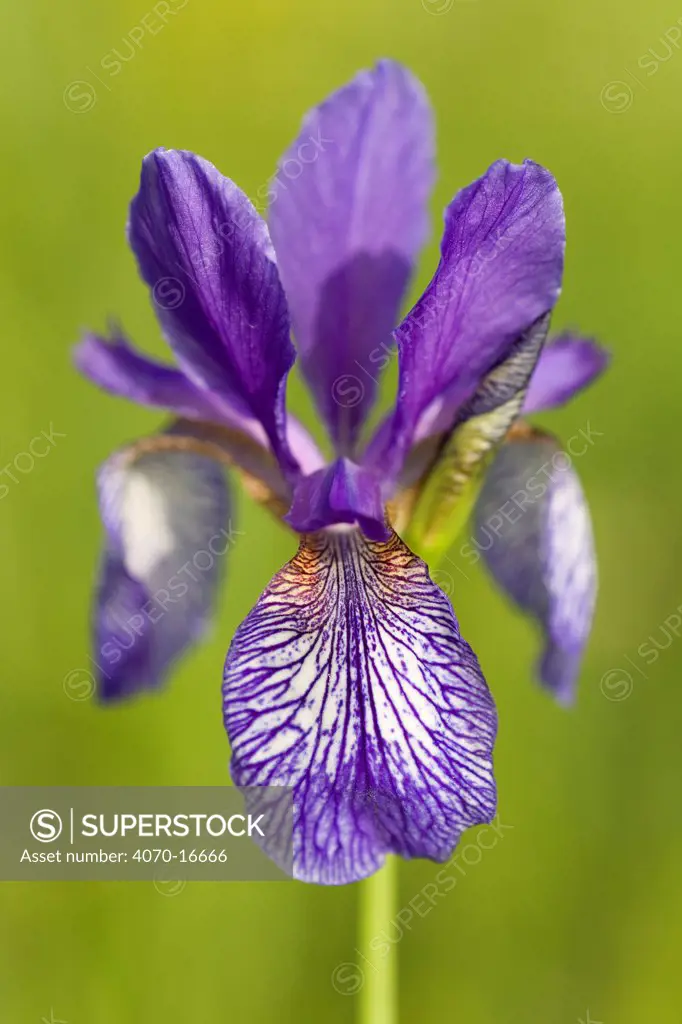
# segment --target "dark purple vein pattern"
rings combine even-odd
[[[496,800],[491,754],[496,731],[496,710],[474,653],[462,638],[449,600],[431,580],[426,566],[393,534],[387,543],[370,542],[357,528],[303,536],[298,554],[277,574],[237,632],[226,658],[223,711],[233,753],[232,774],[236,785],[288,785],[294,789],[294,875],[304,881],[338,885],[368,876],[380,867],[387,853],[444,860],[451,854],[464,828],[493,819]]]

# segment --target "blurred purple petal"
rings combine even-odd
[[[475,509],[475,529],[472,548],[480,551],[497,582],[520,608],[537,619],[545,634],[545,648],[537,670],[540,680],[563,704],[572,702],[583,652],[591,628],[597,588],[596,562],[590,515],[577,475],[571,466],[571,458],[552,437],[536,432],[528,437],[506,443],[500,450],[487,476]]]
[[[606,369],[610,360],[610,354],[593,340],[565,333],[556,338],[544,348],[532,377],[525,401],[523,412],[527,414],[551,409],[563,404],[588,385]]]
[[[400,363],[398,398],[391,429],[370,446],[366,460],[398,472],[424,418],[433,417],[432,403],[455,412],[475,391],[482,377],[506,357],[512,345],[533,323],[553,308],[559,294],[563,267],[564,220],[561,196],[551,173],[529,160],[520,166],[499,160],[478,180],[457,195],[447,210],[440,265],[424,294],[396,331]]]
[[[296,485],[291,509],[285,519],[293,529],[301,533],[314,532],[323,528],[340,524],[359,524],[366,536],[375,541],[387,540],[389,536],[385,523],[385,515],[379,482],[371,472],[342,457],[331,465],[309,476],[300,479]]]
[[[196,385],[177,368],[159,363],[136,351],[117,328],[111,339],[87,333],[74,352],[75,364],[81,373],[96,384],[111,393],[138,403],[166,409],[180,417],[223,425],[244,434],[259,445],[269,450],[269,443],[262,426],[257,420],[242,415],[217,393]],[[287,415],[285,424],[289,447],[304,473],[311,473],[324,465],[324,457],[308,432],[293,416]],[[236,462],[243,464],[237,456]]]
[[[111,339],[87,332],[74,352],[75,364],[82,374],[107,391],[137,403],[164,408],[181,416],[224,423],[242,430],[252,436],[265,442],[265,435],[257,420],[245,417],[231,407],[216,394],[193,383],[181,370],[158,362],[136,351],[118,329]]]
[[[224,717],[232,749],[232,777],[238,786],[292,786],[294,801],[294,875],[304,881],[341,885],[368,876],[381,866],[387,853],[446,861],[466,828],[493,819],[496,800],[491,754],[496,731],[496,710],[474,653],[461,636],[450,602],[429,577],[426,565],[409,551],[394,533],[388,544],[369,543],[358,530],[303,537],[297,556],[276,575],[235,635],[225,663]]]
[[[296,356],[290,339],[287,308],[266,225],[242,191],[207,161],[187,152],[156,150],[144,159],[139,190],[130,207],[129,237],[143,277],[150,287],[157,314],[182,369],[200,386],[217,391],[242,415],[260,421],[274,452],[290,473],[294,465],[286,444],[284,398],[286,378]]]
[[[429,223],[427,202],[434,176],[434,130],[429,101],[421,84],[396,62],[383,61],[370,71],[364,71],[308,114],[294,143],[282,158],[271,188],[270,229],[291,313],[302,368],[340,452],[349,455],[373,399],[380,370],[386,364],[393,345],[392,334],[415,257],[427,237]],[[344,385],[360,380],[363,386],[359,401],[346,402]]]
[[[99,671],[100,696],[106,700],[128,696],[141,689],[158,687],[178,656],[204,633],[210,619],[216,590],[233,538],[229,515],[230,503],[222,469],[211,459],[188,452],[149,452],[135,456],[133,447],[114,454],[99,472],[100,509],[107,534],[95,609],[95,660]]]

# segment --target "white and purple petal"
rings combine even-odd
[[[221,467],[209,458],[185,451],[140,450],[137,445],[114,454],[102,467],[99,477],[100,508],[107,535],[94,611],[95,655],[99,673],[100,696],[105,700],[122,698],[145,688],[159,687],[174,660],[206,630],[232,538],[227,487]]]
[[[529,327],[552,309],[560,293],[565,239],[565,229],[562,200],[555,180],[547,170],[529,160],[517,166],[501,160],[492,165],[485,175],[459,193],[447,209],[440,263],[427,289],[396,331],[400,365],[398,397],[390,428],[381,430],[367,451],[367,461],[398,473],[409,449],[419,435],[420,421],[433,418],[433,403],[440,409],[446,407],[454,415],[476,390],[482,377],[505,358],[512,346]]]
[[[150,287],[157,315],[182,369],[200,386],[220,393],[241,415],[259,420],[274,451],[287,472],[293,472],[295,463],[286,445],[284,395],[286,378],[296,356],[289,335],[288,312],[266,225],[244,193],[209,162],[188,152],[158,149],[147,156],[143,162],[139,192],[130,205],[129,238],[143,277]]]
[[[473,651],[462,638],[450,602],[430,578],[425,563],[411,553],[394,533],[387,543],[372,543],[357,529],[324,532],[303,538],[298,554],[276,575],[236,634],[225,661],[224,717],[232,748],[232,777],[238,786],[289,786],[294,790],[294,875],[304,881],[342,885],[376,872],[388,853],[443,861],[450,856],[464,828],[493,819],[496,800],[491,758],[497,723],[494,704]]]
[[[522,412],[528,414],[552,409],[565,403],[590,384],[606,370],[610,360],[610,354],[594,340],[568,333],[563,333],[552,340],[543,350],[531,379]]]
[[[375,393],[375,380],[393,345],[392,334],[415,259],[428,234],[429,221],[427,203],[434,176],[434,130],[431,109],[423,86],[401,65],[386,60],[359,75],[307,115],[298,136],[282,158],[270,189],[271,202],[268,219],[290,310],[302,368],[340,453],[350,454]],[[343,382],[361,380],[358,402],[345,400]]]
[[[564,704],[572,701],[584,649],[590,633],[596,597],[597,583],[596,561],[590,515],[583,492],[569,456],[551,436],[534,431],[504,444],[488,472],[476,505],[474,545],[480,551],[496,581],[518,607],[535,618],[544,632],[545,645],[537,670],[540,681]]]

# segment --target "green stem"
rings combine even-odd
[[[359,993],[357,1024],[398,1024],[398,1004],[397,991],[398,973],[397,964],[398,954],[397,945],[391,945],[386,955],[377,953],[377,947],[383,949],[376,940],[382,932],[387,933],[397,910],[398,858],[390,855],[383,868],[360,884],[359,933],[359,952],[363,958],[364,983]]]

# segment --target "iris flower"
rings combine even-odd
[[[562,700],[570,699],[590,626],[595,596],[595,565],[589,514],[573,468],[552,466],[560,444],[519,417],[561,405],[605,368],[605,353],[592,341],[566,335],[544,347],[551,312],[561,291],[565,221],[557,183],[542,165],[499,160],[446,207],[440,261],[423,295],[401,321],[400,310],[429,222],[427,203],[434,176],[433,119],[424,89],[404,67],[386,60],[358,76],[309,113],[270,186],[267,223],[242,191],[207,161],[189,152],[159,149],[145,157],[127,233],[176,366],[162,365],[137,352],[117,328],[110,338],[87,335],[77,350],[77,366],[106,391],[174,414],[170,426],[113,454],[99,473],[99,494],[106,539],[94,614],[101,697],[112,700],[160,684],[173,662],[207,626],[228,541],[230,503],[222,467],[231,465],[251,494],[298,534],[298,552],[270,581],[230,644],[224,671],[224,717],[232,751],[231,774],[237,786],[292,786],[294,801],[294,873],[299,879],[334,885],[375,873],[389,853],[442,861],[450,856],[464,828],[492,820],[497,806],[492,756],[497,724],[495,706],[476,656],[461,634],[451,602],[430,576],[471,510],[478,523],[523,492],[484,558],[500,586],[545,632],[539,679]],[[296,358],[334,449],[329,461],[285,405],[287,378]],[[371,433],[366,429],[379,371],[397,353],[398,383],[394,407]],[[549,465],[534,493],[525,484]]]

